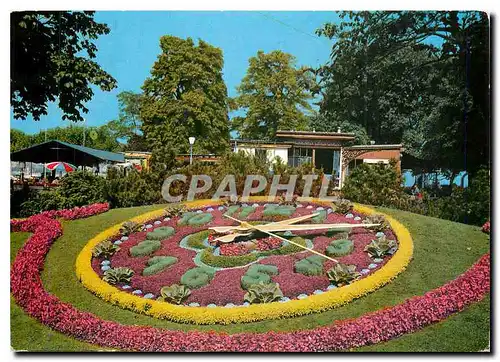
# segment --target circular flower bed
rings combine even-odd
[[[396,306],[373,312],[354,319],[337,322],[329,326],[294,332],[242,333],[230,335],[211,332],[191,332],[171,331],[149,327],[124,325],[111,321],[103,320],[90,313],[80,311],[45,291],[40,276],[46,255],[52,243],[63,232],[59,222],[47,216],[38,215],[28,219],[11,221],[12,231],[26,231],[34,233],[18,253],[11,270],[11,292],[16,301],[29,315],[51,328],[74,338],[105,347],[139,351],[186,352],[190,351],[297,352],[308,352],[342,350],[386,341],[414,331],[444,319],[454,313],[461,311],[469,305],[482,299],[490,288],[490,255],[486,254],[467,271],[456,279],[422,296],[413,297]],[[107,210],[107,205],[99,206],[92,205],[79,215],[89,215]],[[77,214],[70,214],[69,219]]]
[[[286,241],[278,242],[266,236],[222,246],[211,245],[207,226],[234,225],[234,221],[226,219],[222,214],[229,209],[215,205],[211,199],[185,205],[191,210],[178,217],[164,218],[161,210],[136,217],[132,221],[145,224],[145,229],[122,238],[118,235],[119,225],[105,231],[90,241],[81,252],[77,260],[77,274],[84,286],[103,299],[127,309],[157,317],[186,323],[207,324],[218,323],[223,324],[281,318],[322,311],[343,305],[380,287],[396,277],[410,261],[413,249],[411,238],[407,230],[394,219],[386,217],[392,229],[377,232],[363,227],[355,228],[350,234],[312,231],[301,231],[285,237],[294,242],[312,248],[324,254],[335,240],[349,238],[354,246],[351,253],[345,250],[336,260],[353,268],[352,278],[345,279],[345,270],[332,270],[336,263],[325,259]],[[317,200],[297,207],[286,206],[287,218],[317,213],[320,218],[311,222],[361,224],[366,216],[373,213],[371,209],[356,205],[354,214],[342,215],[334,213],[326,204]],[[262,279],[256,278],[256,283],[276,284],[275,297],[249,300],[250,286],[245,280],[250,267],[259,265],[276,267],[276,272]],[[252,209],[244,215],[247,221],[260,223],[263,219],[269,222],[276,215],[283,214],[283,209],[274,205],[265,205],[257,200],[251,205],[242,205],[239,211],[233,207],[229,208],[233,216],[237,218],[239,213]],[[177,233],[161,241],[161,247],[152,250],[148,255],[132,256],[134,249],[148,240],[147,235],[156,227],[174,227]],[[128,268],[134,273],[130,280],[111,285],[101,280],[109,267]],[[106,239],[118,241],[121,249],[107,260],[93,257],[92,250]],[[149,267],[151,256],[167,256],[178,260],[156,274],[144,275],[144,269]],[[190,291],[182,291],[184,297],[176,299],[177,305],[167,302],[163,295],[164,287],[184,284]],[[378,256],[369,254],[366,250],[374,241],[387,238],[392,246],[388,253]],[[210,223],[200,226],[189,226],[189,220],[206,214],[212,215]],[[203,275],[198,275],[197,269],[203,270]]]

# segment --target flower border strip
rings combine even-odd
[[[464,309],[470,304],[481,300],[490,290],[490,254],[486,254],[467,271],[454,280],[422,296],[413,297],[398,305],[366,314],[355,319],[340,321],[325,327],[295,332],[244,333],[231,335],[196,331],[188,332],[163,330],[151,327],[123,325],[112,321],[103,320],[90,313],[80,311],[43,290],[40,274],[47,254],[53,241],[62,233],[59,221],[45,217],[33,218],[17,230],[34,232],[17,255],[11,270],[11,288],[13,296],[26,313],[51,328],[79,340],[105,347],[139,351],[162,352],[226,351],[259,352],[309,352],[343,350],[386,341],[417,330],[446,318],[450,315]]]
[[[118,233],[120,225],[116,225],[102,232],[88,242],[77,257],[76,264],[76,273],[78,278],[86,288],[104,300],[122,308],[145,314],[160,319],[166,319],[183,323],[206,324],[219,324],[242,323],[291,317],[324,311],[344,305],[377,289],[388,283],[406,268],[413,255],[413,243],[409,231],[396,220],[389,216],[385,215],[399,241],[399,248],[393,256],[384,266],[374,273],[349,285],[303,299],[290,301],[286,303],[275,302],[262,305],[237,306],[232,308],[216,307],[193,307],[178,305],[147,299],[127,293],[103,281],[91,267],[92,251],[97,244]],[[141,223],[160,216],[164,210],[156,210],[136,217],[130,220]],[[212,206],[218,203],[211,200],[198,200],[184,204],[189,208]],[[366,214],[376,213],[372,208],[356,204],[354,210]],[[329,204],[322,200],[314,199],[310,201],[319,204]],[[254,196],[250,201],[259,201]]]

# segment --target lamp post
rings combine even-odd
[[[195,137],[189,137],[190,151],[190,165],[192,165],[193,145],[195,141]]]

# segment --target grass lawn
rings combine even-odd
[[[287,319],[225,326],[190,326],[157,319],[117,308],[92,295],[77,280],[74,269],[76,256],[89,239],[106,228],[134,216],[164,206],[154,205],[145,207],[109,210],[109,212],[86,219],[63,222],[63,236],[56,241],[48,255],[42,278],[47,290],[80,309],[91,312],[105,319],[114,320],[124,324],[141,324],[173,329],[187,330],[191,329],[208,330],[212,329],[234,333],[243,331],[260,332],[271,330],[287,330],[306,329],[329,324],[334,320],[357,317],[371,311],[397,304],[414,295],[420,295],[453,279],[467,269],[482,255],[489,250],[489,239],[479,228],[395,210],[380,209],[396,218],[406,226],[413,236],[415,247],[413,260],[406,271],[390,284],[368,295],[345,306],[322,313]],[[487,347],[489,338],[489,300],[484,300],[461,313],[416,333],[399,338],[386,343],[361,348],[360,351],[476,351]],[[17,307],[12,310],[12,329],[17,331],[12,334],[12,344],[14,349],[23,349],[24,340],[32,340],[30,346],[41,345],[43,350],[87,350],[93,347],[73,340],[49,330],[26,316]],[[12,234],[12,244],[19,246],[27,235]],[[31,327],[30,323],[38,324],[38,329]],[[50,332],[52,342],[46,342]]]

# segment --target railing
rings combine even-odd
[[[296,156],[294,157],[288,157],[288,165],[293,167],[297,167],[305,163],[312,163],[312,157],[302,156]]]

